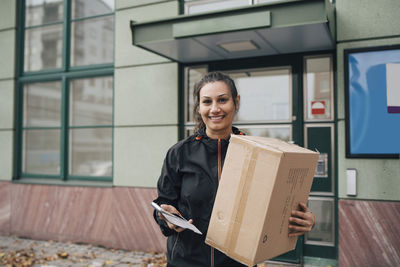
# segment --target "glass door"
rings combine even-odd
[[[298,100],[294,98],[293,89],[298,87],[293,80],[293,68],[290,64],[283,66],[272,66],[264,68],[231,70],[226,70],[225,73],[229,74],[234,80],[241,98],[240,108],[233,125],[235,125],[248,135],[277,138],[289,142],[297,142],[299,138],[295,141],[294,136],[298,137],[302,133],[295,133],[292,129],[296,129],[295,125],[297,117],[297,109],[293,106]],[[282,261],[296,263],[300,263],[302,256],[302,248],[303,238],[299,238],[296,249],[273,259],[277,261]]]
[[[230,75],[234,80],[241,98],[240,107],[233,124],[248,135],[278,138],[320,152],[320,156],[315,174],[308,205],[317,217],[316,225],[312,231],[304,237],[299,238],[296,249],[272,260],[300,264],[304,256],[319,257],[337,259],[337,199],[335,187],[335,137],[333,67],[333,58],[331,54],[316,54],[310,55],[296,54],[211,62],[201,65],[184,66],[184,102],[184,116],[182,116],[182,129],[181,136],[187,136],[193,132],[194,124],[192,119],[193,97],[193,85],[205,74],[210,71],[221,71]]]
[[[194,126],[192,113],[193,105],[193,88],[195,83],[207,72],[216,70],[224,72],[234,79],[237,88],[241,98],[239,110],[232,124],[248,135],[277,138],[289,142],[297,143],[302,146],[302,127],[299,127],[299,117],[301,120],[302,114],[299,110],[298,105],[300,100],[298,96],[299,84],[298,66],[287,61],[280,61],[276,64],[271,64],[270,60],[267,65],[258,67],[257,64],[235,64],[235,62],[210,63],[206,65],[187,66],[184,70],[185,84],[185,102],[184,135],[187,136],[193,133]],[[295,250],[282,255],[272,260],[296,263],[300,263],[302,258],[303,239],[302,236],[299,240]]]
[[[241,98],[240,107],[233,124],[237,126],[248,135],[278,138],[287,141],[292,141],[292,78],[290,65],[276,68],[265,68],[244,70],[226,71],[234,80]]]

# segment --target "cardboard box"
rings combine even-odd
[[[206,243],[242,263],[251,266],[294,249],[297,241],[297,237],[288,237],[289,230],[288,228],[291,211],[298,208],[298,202],[306,203],[311,187],[319,153],[277,139],[249,136],[240,136],[232,135],[227,153],[206,239]]]

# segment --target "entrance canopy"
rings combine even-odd
[[[311,0],[307,1],[291,0],[286,0],[240,8],[190,15],[181,15],[167,19],[137,23],[132,19],[131,24],[133,44],[140,47],[181,63],[194,63],[227,59],[305,52],[333,49],[335,47],[334,10],[333,5],[326,0]]]

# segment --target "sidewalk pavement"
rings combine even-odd
[[[0,236],[0,266],[11,267],[65,267],[69,266],[80,267],[107,267],[118,266],[123,267],[127,266],[146,267],[166,267],[166,259],[164,254],[150,253],[112,249],[83,244],[63,243],[52,241],[43,241],[20,238],[13,236]]]

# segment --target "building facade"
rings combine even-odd
[[[366,105],[367,93],[360,98],[358,90],[372,90],[360,80],[374,77],[366,84],[379,84],[382,75],[388,92],[389,127],[378,123],[386,120],[387,113],[369,123],[384,132],[398,132],[398,75],[400,36],[399,2],[395,0],[377,1],[337,0],[283,1],[245,0],[206,1],[150,0],[90,0],[18,1],[4,0],[0,9],[0,55],[3,63],[0,74],[0,234],[66,241],[83,242],[124,249],[152,251],[165,251],[165,240],[152,218],[151,200],[156,196],[155,187],[167,149],[176,142],[193,132],[192,105],[191,95],[194,83],[206,72],[214,70],[224,71],[235,79],[242,101],[234,124],[248,134],[279,138],[321,152],[308,205],[318,217],[314,230],[299,240],[296,250],[273,260],[284,264],[315,266],[393,266],[400,264],[400,198],[397,191],[400,186],[400,139],[394,135],[381,135],[389,144],[387,150],[378,150],[386,144],[364,151],[357,142],[373,131],[355,127],[363,124],[381,103],[374,97]],[[362,79],[365,58],[380,66]],[[362,116],[355,116],[356,108],[362,109]]]

